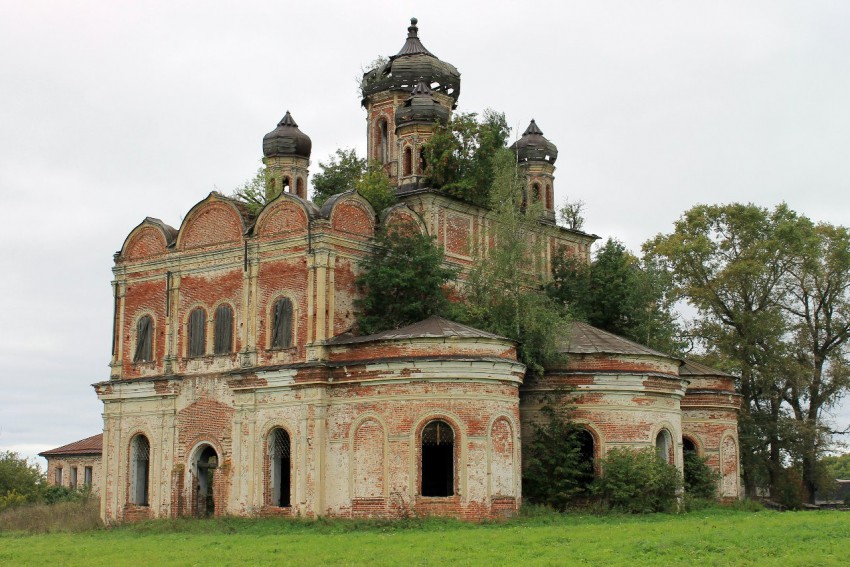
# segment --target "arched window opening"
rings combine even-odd
[[[269,460],[270,464],[269,477],[269,487],[271,495],[271,505],[279,507],[291,507],[291,465],[290,438],[288,433],[283,428],[275,428],[269,436]]]
[[[152,351],[153,325],[153,321],[152,317],[148,315],[144,315],[137,321],[136,338],[136,347],[134,355],[133,362],[147,362],[153,360]]]
[[[672,438],[670,434],[666,429],[662,429],[657,435],[655,441],[656,453],[659,458],[668,463],[673,463],[673,451]]]
[[[379,160],[381,164],[386,164],[388,160],[388,134],[387,121],[382,118],[379,122],[378,126],[379,134]]]
[[[287,177],[283,177],[281,181],[281,188],[282,192],[290,193],[291,192],[290,183],[290,179],[287,175]]]
[[[425,175],[427,165],[425,148],[421,148],[419,152],[419,169],[418,173],[421,175]]]
[[[696,455],[698,452],[696,445],[693,440],[687,437],[683,437],[683,452],[686,454],[692,454]]]
[[[306,194],[304,192],[304,179],[299,177],[296,182],[296,195],[303,198],[306,198]]]
[[[408,147],[404,149],[403,168],[403,175],[408,176],[412,175],[412,148]]]
[[[219,355],[228,354],[232,352],[233,348],[233,309],[227,304],[220,304],[215,313],[214,330],[214,354]]]
[[[292,321],[293,309],[291,299],[284,297],[277,300],[273,308],[273,321],[272,340],[271,347],[275,349],[289,348],[292,344]]]
[[[540,199],[540,185],[536,183],[535,182],[532,186],[532,202],[537,203]]]
[[[218,466],[218,456],[214,448],[207,444],[199,454],[195,468],[195,514],[199,517],[205,517],[212,516],[215,512],[214,489],[215,471]]]
[[[454,432],[450,425],[443,421],[437,421],[429,422],[422,431],[421,448],[421,496],[445,497],[454,495],[454,462],[455,458],[454,443]]]
[[[145,436],[140,434],[135,436],[131,442],[130,467],[130,486],[129,495],[131,503],[141,506],[148,506],[150,455],[150,445],[148,440]]]
[[[205,310],[200,307],[191,310],[188,323],[188,357],[195,357],[206,355],[206,325],[207,319]]]
[[[546,185],[546,208],[550,210],[554,209],[553,196],[553,191],[551,185]]]
[[[595,474],[595,444],[593,436],[587,429],[579,429],[576,434],[579,446],[579,451],[581,458],[581,462],[578,477],[578,481],[581,487],[586,488],[593,482]]]

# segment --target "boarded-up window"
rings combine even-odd
[[[217,308],[215,313],[214,336],[214,353],[218,355],[231,353],[233,348],[233,310],[228,304],[222,304]]]
[[[147,362],[153,359],[152,354],[153,320],[149,315],[145,315],[138,320],[136,332],[136,347],[133,360],[135,362]]]
[[[76,489],[77,487],[77,467],[71,467],[70,472],[70,483],[69,485],[71,489]]]
[[[199,307],[191,311],[188,323],[188,356],[192,357],[203,356],[206,351],[206,313],[204,309]]]
[[[403,167],[403,175],[408,176],[412,174],[412,151],[410,147],[409,147],[404,150]]]
[[[62,485],[62,476],[63,471],[62,467],[57,467],[55,470],[55,476],[54,481],[55,485],[60,486]]]
[[[93,473],[93,466],[86,466],[84,469],[84,485],[89,487],[92,485]]]
[[[273,308],[273,317],[272,348],[289,348],[292,344],[292,325],[293,311],[291,299],[283,297],[277,300]]]

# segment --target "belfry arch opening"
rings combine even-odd
[[[129,495],[131,503],[141,506],[149,506],[149,481],[150,459],[150,444],[146,436],[142,434],[138,434],[131,440],[130,463],[130,486]]]
[[[291,507],[291,446],[289,433],[281,428],[275,428],[270,432],[268,443],[269,467],[269,486],[270,505],[278,507]]]
[[[193,481],[195,495],[194,502],[194,516],[199,517],[209,517],[215,514],[215,485],[216,471],[219,465],[219,456],[211,445],[206,444],[199,447],[196,451],[196,457],[193,468]]]
[[[423,429],[421,436],[421,496],[446,497],[455,495],[454,479],[455,475],[455,436],[452,427],[444,421],[440,420],[430,421]]]

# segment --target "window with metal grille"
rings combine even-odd
[[[135,362],[147,362],[153,360],[152,354],[153,324],[152,316],[144,315],[137,321],[136,338],[136,347],[133,360]]]
[[[454,495],[454,473],[455,467],[454,432],[451,426],[443,421],[438,420],[428,423],[422,431],[421,444],[421,494],[425,496],[444,497]]]
[[[290,438],[288,433],[283,428],[276,428],[269,434],[269,460],[270,464],[269,477],[269,484],[271,499],[271,505],[281,507],[287,507],[291,505],[291,471]]]
[[[130,490],[129,492],[131,503],[136,505],[147,506],[148,502],[150,451],[150,445],[148,440],[145,436],[140,434],[135,436],[131,442],[130,469]]]
[[[188,323],[188,356],[191,357],[203,356],[206,352],[206,311],[199,307],[191,310]]]
[[[214,334],[214,353],[218,355],[231,353],[233,349],[233,309],[227,304],[222,304],[217,308],[215,313]]]
[[[273,308],[273,319],[272,340],[271,347],[276,349],[285,348],[289,348],[292,344],[292,321],[293,309],[291,299],[283,297],[277,300]]]

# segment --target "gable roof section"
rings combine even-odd
[[[514,342],[510,339],[455,322],[435,315],[419,322],[396,329],[381,332],[376,334],[357,337],[347,334],[339,335],[328,341],[328,345],[340,345],[382,341],[415,339],[424,338],[478,338],[504,340]]]
[[[582,322],[573,322],[568,346],[562,352],[569,354],[615,354],[662,357],[672,359],[676,359],[671,355],[659,352],[637,343],[602,330]]]
[[[102,446],[103,434],[101,433],[60,447],[39,453],[40,456],[73,455],[98,455],[102,454]]]

